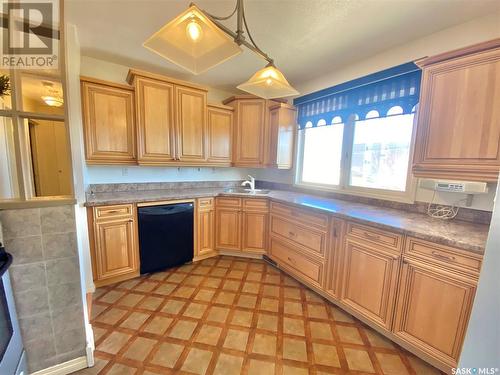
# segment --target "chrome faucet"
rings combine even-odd
[[[249,185],[250,189],[252,192],[255,191],[255,178],[250,175],[248,175],[249,180],[246,180],[242,182],[241,186],[244,186]]]

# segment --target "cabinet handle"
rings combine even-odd
[[[296,263],[295,260],[289,257],[286,258],[292,263],[295,264]]]
[[[293,237],[297,235],[293,232],[289,231],[289,236]]]
[[[380,241],[380,236],[371,234],[366,232],[364,232],[364,236],[368,239],[374,241]]]
[[[436,258],[443,260],[454,262],[457,259],[453,256],[447,256],[439,253],[433,250],[431,254]]]
[[[118,210],[111,210],[107,211],[108,214],[112,214],[117,213],[120,211]]]

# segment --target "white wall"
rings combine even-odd
[[[429,56],[500,37],[500,11],[488,16],[479,18],[441,31],[389,50],[364,60],[349,65],[342,69],[338,69],[331,73],[298,86],[297,89],[304,95],[382,70],[427,56]],[[258,170],[257,175],[258,179],[291,184],[294,180],[294,172],[284,171]],[[471,208],[491,211],[496,189],[496,184],[489,184],[489,194],[475,196]],[[453,193],[438,193],[434,201],[444,204],[451,204],[463,198],[463,194],[458,196]],[[416,201],[429,202],[432,198],[432,191],[417,188],[416,195]]]

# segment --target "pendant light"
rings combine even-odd
[[[44,102],[49,106],[56,107],[61,107],[64,103],[63,99],[59,91],[54,85],[52,82],[44,81],[42,82],[43,88],[43,93],[41,97]]]
[[[212,15],[193,4],[185,11],[169,22],[142,44],[147,48],[175,64],[180,66],[194,74],[200,74],[242,52],[241,46],[243,45],[266,60],[267,64],[264,68],[255,73],[249,80],[241,84],[237,88],[257,96],[268,99],[297,95],[298,91],[289,84],[282,72],[277,69],[273,60],[256,45],[249,31],[244,11],[243,0],[237,0],[235,9],[228,16],[220,17]],[[230,19],[235,14],[237,18],[237,30],[233,32],[219,21]],[[244,36],[246,31],[249,41]]]

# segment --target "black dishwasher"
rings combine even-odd
[[[193,231],[193,214],[194,210],[193,203],[177,203],[172,204],[138,207],[139,250],[140,256],[140,273],[143,274],[163,270],[167,268],[183,264],[193,259],[194,236]]]

